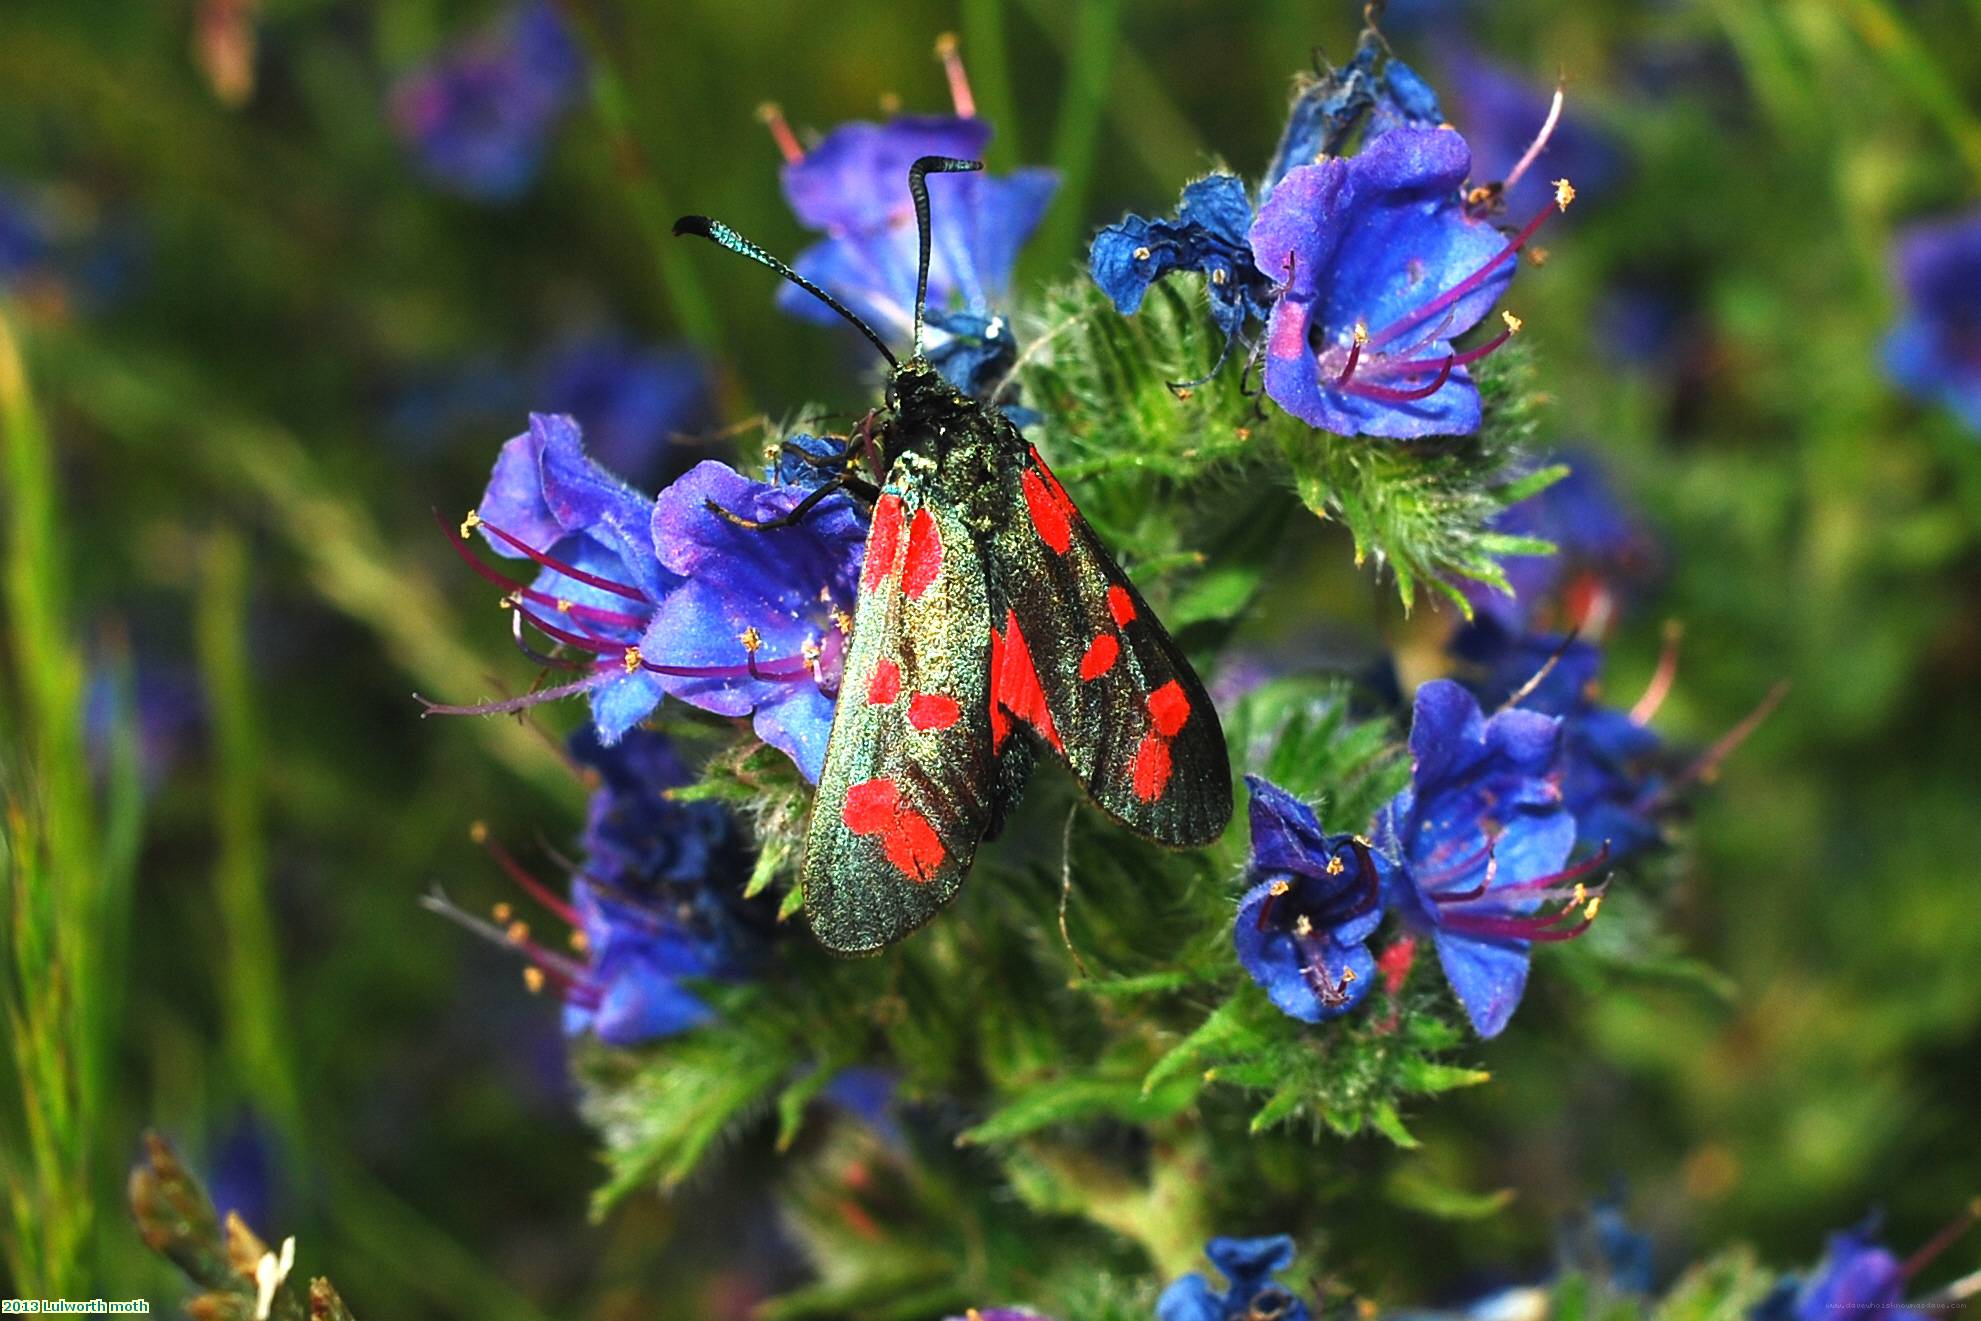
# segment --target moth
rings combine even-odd
[[[821,467],[821,483],[781,519],[745,525],[767,527],[795,521],[830,494],[842,490],[870,505],[873,513],[845,665],[800,871],[808,920],[821,944],[845,955],[877,951],[921,927],[956,895],[981,841],[997,831],[1043,752],[1066,765],[1097,807],[1133,832],[1173,847],[1202,846],[1222,834],[1233,810],[1229,763],[1218,715],[1191,665],[1037,451],[1001,412],[957,391],[931,367],[921,352],[931,238],[927,174],[982,169],[981,162],[922,156],[908,171],[920,239],[912,356],[901,362],[870,326],[826,292],[727,226],[699,215],[680,218],[673,232],[701,236],[769,268],[825,303],[860,330],[891,364],[884,405],[863,431],[879,486],[857,475],[849,462]]]

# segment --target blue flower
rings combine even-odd
[[[708,376],[700,362],[685,350],[648,348],[616,336],[602,335],[566,341],[548,351],[537,364],[538,398],[548,410],[572,415],[585,431],[591,453],[610,470],[639,480],[657,476],[672,438],[701,424],[710,407]]]
[[[1903,1306],[1910,1275],[1904,1262],[1874,1241],[1875,1221],[1832,1235],[1824,1259],[1806,1283],[1790,1278],[1755,1310],[1756,1321],[1835,1321],[1849,1313],[1871,1311],[1894,1321],[1927,1321],[1928,1311]]]
[[[1263,205],[1250,235],[1257,266],[1283,285],[1270,319],[1264,370],[1265,389],[1282,408],[1313,425],[1338,433],[1404,438],[1473,432],[1481,422],[1480,398],[1465,368],[1501,346],[1520,324],[1509,315],[1505,332],[1461,354],[1449,342],[1484,318],[1513,276],[1516,251],[1540,225],[1545,213],[1511,239],[1467,213],[1459,192],[1472,167],[1468,145],[1455,131],[1403,128],[1382,134],[1356,155],[1294,168]]]
[[[1538,538],[1555,544],[1554,555],[1513,555],[1503,563],[1511,594],[1480,584],[1469,584],[1464,592],[1476,610],[1516,631],[1528,629],[1538,616],[1554,614],[1563,626],[1598,630],[1616,615],[1621,587],[1648,578],[1656,567],[1657,547],[1631,510],[1616,498],[1597,461],[1587,453],[1563,452],[1549,461],[1569,464],[1570,473],[1533,496],[1506,509],[1493,519],[1493,530],[1507,535]]]
[[[571,103],[583,82],[583,60],[552,3],[535,0],[512,12],[500,27],[465,39],[403,77],[392,91],[394,125],[425,173],[437,183],[470,198],[506,202],[520,195],[537,175],[551,128]]]
[[[751,716],[758,736],[788,754],[810,782],[821,774],[864,546],[866,520],[848,497],[831,496],[795,526],[758,530],[741,527],[709,509],[710,502],[746,519],[765,522],[786,513],[804,497],[799,489],[756,482],[715,461],[701,462],[659,495],[651,529],[662,568],[684,581],[661,604],[639,645],[640,655],[667,693],[700,708],[728,716]]]
[[[798,255],[794,268],[845,303],[884,336],[905,344],[912,333],[919,242],[907,179],[909,165],[924,154],[981,160],[992,130],[975,114],[954,48],[944,50],[958,107],[954,116],[898,116],[884,124],[857,122],[842,125],[806,151],[778,118],[772,124],[788,159],[780,175],[787,200],[802,224],[828,237]],[[932,255],[929,273],[927,357],[952,384],[981,397],[1001,379],[1015,356],[1008,325],[999,313],[1018,252],[1041,220],[1057,184],[1056,172],[1029,167],[1001,176],[978,173],[948,175],[931,184]],[[780,308],[824,325],[838,321],[835,313],[793,286],[778,292]]]
[[[571,906],[587,957],[582,973],[565,984],[565,1029],[570,1036],[591,1031],[607,1044],[625,1046],[682,1032],[709,1020],[713,1012],[686,982],[737,975],[745,966],[759,933],[739,893],[747,862],[740,831],[726,810],[714,803],[674,801],[667,792],[692,780],[664,737],[639,729],[610,747],[582,728],[570,741],[573,758],[596,775],[583,838],[584,861],[571,885]]]
[[[1151,221],[1132,214],[1096,235],[1090,251],[1089,266],[1091,277],[1124,316],[1137,313],[1150,285],[1177,270],[1204,275],[1212,316],[1230,346],[1252,318],[1262,319],[1268,314],[1275,285],[1254,265],[1248,239],[1253,212],[1244,182],[1232,174],[1214,173],[1185,186],[1175,218]]]
[[[1457,633],[1451,645],[1453,655],[1475,667],[1466,684],[1485,706],[1502,704],[1546,669],[1546,673],[1521,700],[1523,709],[1560,719],[1562,733],[1559,769],[1562,803],[1576,821],[1576,852],[1585,856],[1607,849],[1611,861],[1663,843],[1661,816],[1666,803],[1662,740],[1647,724],[1653,705],[1640,714],[1613,709],[1598,702],[1603,654],[1593,643],[1557,635],[1516,633],[1491,620],[1483,618]]]
[[[680,580],[655,558],[652,503],[591,460],[584,452],[579,424],[565,415],[531,414],[529,430],[504,444],[481,502],[468,519],[498,555],[532,560],[541,570],[527,588],[475,562],[479,571],[510,589],[507,599],[521,620],[589,659],[575,666],[589,671],[580,683],[590,694],[593,718],[600,739],[610,744],[650,713],[662,698],[661,676],[639,666],[637,648],[663,598]]]
[[[53,242],[50,223],[40,208],[25,192],[0,184],[0,288],[7,288],[44,269],[52,256]]]
[[[1157,1321],[1310,1321],[1307,1305],[1271,1278],[1291,1265],[1295,1254],[1294,1241],[1286,1234],[1252,1238],[1214,1238],[1206,1245],[1205,1253],[1228,1283],[1220,1294],[1203,1275],[1193,1272],[1174,1281],[1164,1290],[1157,1303]]]
[[[1548,133],[1539,154],[1501,192],[1506,209],[1519,218],[1528,216],[1550,204],[1551,180],[1565,176],[1576,180],[1579,188],[1597,196],[1611,188],[1623,173],[1623,151],[1605,130],[1564,111],[1547,130],[1553,91],[1543,89],[1453,42],[1441,50],[1441,62],[1449,76],[1455,118],[1471,145],[1480,176],[1475,182],[1509,179],[1541,132]]]
[[[1358,1005],[1373,984],[1376,965],[1365,944],[1381,921],[1385,874],[1366,841],[1347,834],[1325,835],[1312,808],[1264,779],[1248,775],[1252,852],[1248,878],[1255,882],[1240,902],[1233,935],[1241,964],[1283,1013],[1311,1024],[1348,1013]]]
[[[1297,89],[1280,140],[1258,190],[1262,204],[1292,169],[1342,154],[1358,127],[1367,122],[1367,139],[1398,127],[1436,128],[1444,119],[1435,91],[1405,63],[1386,55],[1386,46],[1377,32],[1365,31],[1350,62],[1311,78],[1304,78]]]
[[[1559,785],[1561,721],[1526,710],[1502,710],[1487,719],[1472,695],[1454,681],[1436,680],[1417,690],[1410,741],[1413,780],[1380,814],[1379,841],[1391,854],[1393,903],[1408,925],[1433,939],[1448,980],[1478,1034],[1490,1038],[1502,1031],[1525,990],[1531,942],[1568,939],[1586,929],[1599,898],[1573,882],[1593,865],[1572,872],[1562,870],[1576,839],[1576,821],[1564,807]],[[1535,911],[1560,900],[1563,907]]]
[[[1894,275],[1903,292],[1907,309],[1883,346],[1886,369],[1898,385],[1919,399],[1949,406],[1969,428],[1981,433],[1981,211],[1955,219],[1914,227],[1900,235],[1895,245]]]

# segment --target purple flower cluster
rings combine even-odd
[[[1479,1034],[1491,1038],[1503,1029],[1524,991],[1531,945],[1580,935],[1593,920],[1602,891],[1583,882],[1607,861],[1605,854],[1570,869],[1577,826],[1562,793],[1561,720],[1523,710],[1502,710],[1487,718],[1472,695],[1456,683],[1438,679],[1417,692],[1411,735],[1412,781],[1377,817],[1374,840],[1323,833],[1313,812],[1267,782],[1252,780],[1253,886],[1242,902],[1233,934],[1241,962],[1282,1011],[1310,1023],[1348,1012],[1365,996],[1376,968],[1366,946],[1387,905],[1412,933],[1432,939],[1453,990]]]
[[[528,431],[505,444],[480,504],[462,530],[479,530],[491,551],[538,567],[528,584],[504,574],[460,548],[479,574],[504,590],[520,647],[539,663],[577,675],[568,683],[522,698],[470,707],[438,707],[446,713],[494,713],[581,692],[589,696],[597,738],[610,746],[646,718],[667,695],[717,714],[750,718],[759,737],[789,755],[809,781],[820,775],[864,542],[865,519],[848,498],[830,498],[797,525],[766,529],[743,527],[717,510],[757,523],[776,519],[803,498],[797,490],[755,482],[712,460],[698,465],[649,500],[586,455],[577,423],[567,416],[534,414]],[[539,652],[531,637],[551,645]]]
[[[1521,323],[1508,313],[1495,336],[1461,351],[1452,342],[1483,320],[1512,280],[1518,253],[1554,209],[1564,209],[1575,194],[1564,179],[1518,233],[1504,235],[1472,200],[1473,155],[1465,139],[1446,125],[1434,91],[1369,32],[1350,61],[1299,92],[1272,164],[1259,186],[1256,212],[1240,179],[1217,173],[1189,185],[1174,219],[1152,221],[1132,215],[1096,236],[1089,272],[1121,313],[1134,313],[1153,282],[1181,270],[1205,275],[1213,319],[1226,336],[1225,353],[1261,322],[1265,390],[1285,411],[1319,428],[1342,434],[1406,439],[1473,432],[1481,423],[1480,398],[1467,369],[1505,344]],[[1359,136],[1360,150],[1343,154]]]
[[[544,0],[528,0],[496,27],[464,39],[403,77],[392,91],[392,123],[425,174],[437,184],[472,199],[494,202],[513,200],[524,192],[540,169],[551,129],[574,100],[584,81],[583,59],[555,6]]]

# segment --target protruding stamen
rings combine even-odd
[[[1786,695],[1790,684],[1785,680],[1777,682],[1754,709],[1681,772],[1653,798],[1653,805],[1668,800],[1682,788],[1695,781],[1710,781],[1717,773],[1720,764],[1748,738],[1765,720]]]
[[[575,567],[553,558],[527,544],[501,528],[478,517],[473,525],[482,527],[538,564],[572,579],[618,596],[645,604],[650,602],[644,593],[636,589]]]
[[[961,57],[958,37],[953,33],[943,33],[936,39],[935,52],[943,64],[956,113],[960,118],[971,119],[977,115],[974,99]]]
[[[1640,726],[1647,725],[1661,707],[1673,686],[1678,662],[1679,645],[1683,635],[1683,626],[1678,620],[1669,620],[1664,626],[1661,652],[1656,668],[1643,693],[1628,713],[1630,720]]]
[[[1371,346],[1379,349],[1405,331],[1457,302],[1484,283],[1502,263],[1512,259],[1554,212],[1554,208],[1544,206],[1499,252],[1471,274],[1441,294],[1407,313],[1374,335]],[[1575,194],[1565,179],[1557,183],[1556,202],[1563,210]]]
[[[445,715],[489,715],[518,713],[538,705],[585,692],[617,676],[609,668],[596,671],[582,679],[555,688],[534,692],[515,698],[473,705],[455,705],[435,703],[417,693],[412,696],[424,706],[422,716]]]
[[[748,626],[739,636],[739,640],[746,652],[753,656],[761,649],[763,642],[761,635],[754,626]]]
[[[466,514],[459,526],[459,534],[463,542],[469,538],[473,530],[480,525],[481,521],[477,510],[471,508]],[[436,518],[439,512],[436,510]]]
[[[1346,384],[1354,374],[1364,348],[1369,343],[1369,332],[1365,322],[1358,321],[1354,327],[1351,348],[1345,364],[1336,381],[1337,387]]]
[[[566,924],[575,927],[579,925],[579,914],[569,903],[553,892],[524,867],[501,845],[489,837],[484,823],[476,822],[470,830],[471,840],[483,849],[505,874],[544,908]],[[497,907],[497,920],[506,924],[510,922],[512,915],[506,903]]]
[[[534,964],[548,974],[564,979],[575,986],[587,981],[587,969],[562,955],[529,941],[525,932],[522,940],[512,938],[510,932],[489,923],[455,905],[437,885],[432,891],[420,899],[421,906],[453,921],[494,944],[523,951]]]
[[[1502,310],[1501,316],[1506,328],[1506,332],[1510,336],[1519,334],[1524,327],[1524,321],[1511,312]]]
[[[1428,386],[1411,389],[1402,389],[1379,386],[1363,381],[1354,382],[1346,388],[1351,393],[1387,402],[1400,403],[1420,400],[1438,392],[1448,382],[1457,360],[1456,355],[1447,357],[1439,367],[1437,374]],[[1419,366],[1428,370],[1430,363],[1420,364],[1405,364],[1405,366]]]
[[[787,164],[796,164],[804,159],[805,152],[777,103],[767,101],[758,106],[757,117],[767,128]]]
[[[537,590],[481,561],[466,545],[467,531],[476,526],[486,526],[472,510],[467,521],[462,524],[462,540],[448,539],[455,552],[477,575],[517,599],[551,607],[563,614],[608,626],[643,628],[647,620],[639,616],[576,603]],[[435,516],[445,529],[445,523],[436,509]]]
[[[1510,191],[1545,149],[1558,124],[1565,103],[1565,89],[1558,85],[1552,99],[1549,111],[1540,130],[1521,158],[1509,172],[1503,182],[1503,187]]]
[[[1561,642],[1532,676],[1509,696],[1498,709],[1503,711],[1513,709],[1535,692],[1559,664],[1579,636],[1579,629],[1571,629],[1563,638]]]
[[[1981,1198],[1974,1198],[1964,1210],[1909,1257],[1901,1266],[1901,1274],[1908,1280],[1927,1266],[1978,1222],[1981,1222]]]

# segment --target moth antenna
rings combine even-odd
[[[899,367],[899,361],[876,332],[861,318],[822,288],[799,274],[794,269],[724,223],[699,215],[685,215],[676,220],[672,228],[675,236],[692,235],[702,237],[768,268],[780,276],[818,299],[859,330],[892,366]],[[925,277],[928,249],[925,199],[920,209],[923,219],[922,261]],[[919,352],[919,303],[918,299],[917,326],[917,343]]]
[[[928,279],[932,245],[932,231],[926,177],[928,173],[974,172],[984,169],[983,162],[936,156],[925,156],[917,159],[909,169],[909,185],[916,215],[918,239],[918,267],[911,357],[919,358],[922,353]]]

